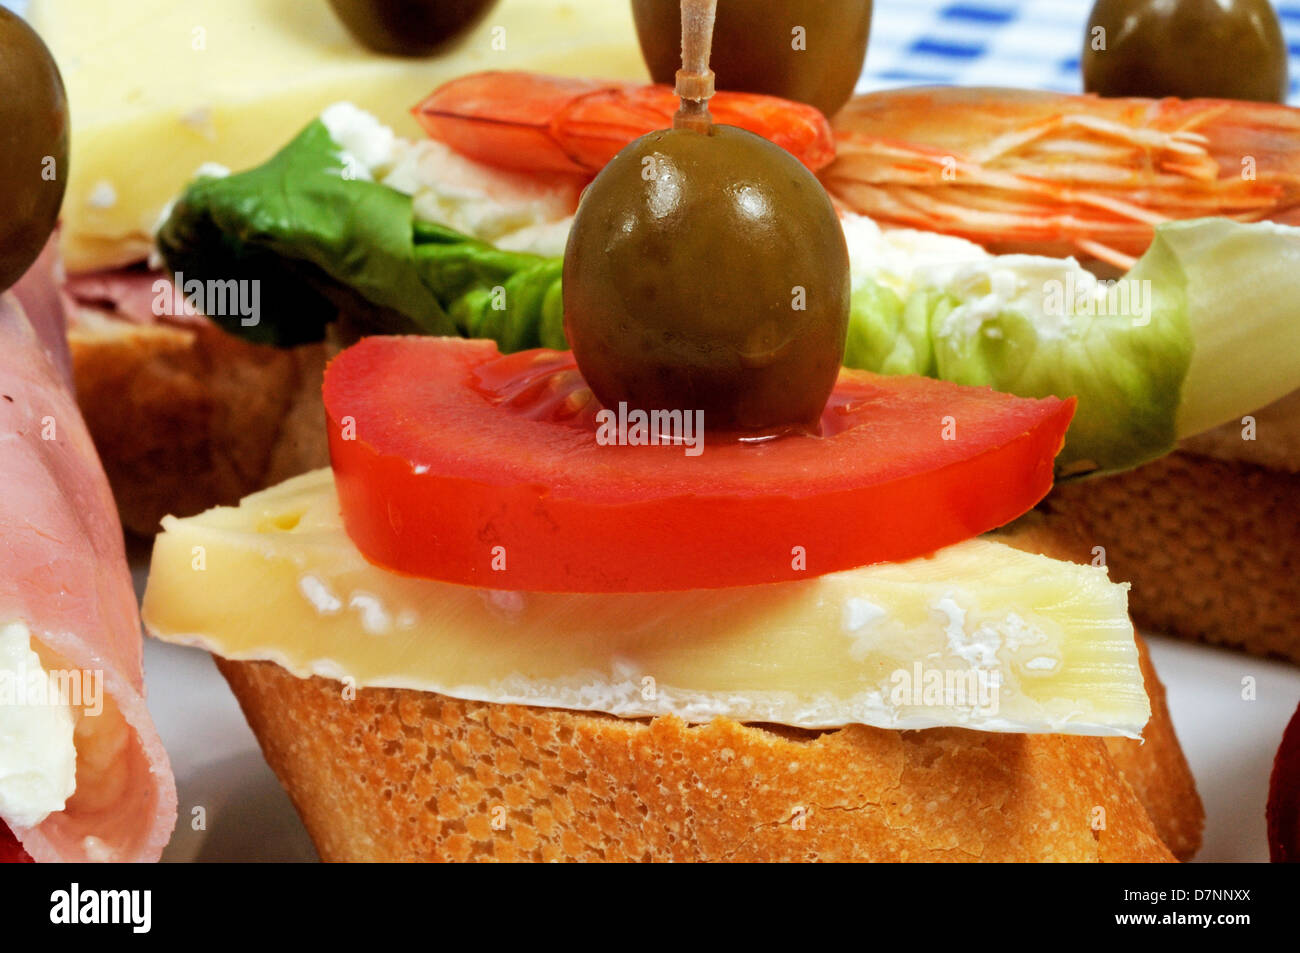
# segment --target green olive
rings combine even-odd
[[[358,41],[377,52],[411,57],[428,56],[466,32],[479,22],[494,5],[497,0],[329,0],[339,18]]]
[[[68,165],[68,110],[62,78],[45,44],[23,19],[0,7],[0,225],[0,292],[16,282],[41,252],[55,226],[66,186]]]
[[[1288,89],[1288,55],[1277,16],[1268,0],[1098,0],[1092,11],[1084,44],[1082,63],[1085,90],[1107,96],[1198,97],[1284,102]]]
[[[861,72],[867,46],[872,9],[872,0],[718,0],[710,66],[716,74],[718,89],[764,93],[808,103],[830,116],[848,101]],[[678,0],[631,0],[642,52],[654,81],[671,85],[681,64],[681,26]]]
[[[849,306],[850,281],[846,241],[830,200],[816,178],[790,154],[764,139],[734,127],[714,126],[706,134],[687,129],[650,132],[627,147],[605,167],[584,193],[566,248],[562,284],[566,335],[591,392],[608,408],[625,401],[631,409],[704,411],[704,426],[716,431],[767,431],[815,427],[838,374],[844,353]]]

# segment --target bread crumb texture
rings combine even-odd
[[[249,344],[207,324],[194,327],[140,326],[104,318],[87,309],[69,334],[79,404],[112,486],[124,527],[137,534],[153,535],[163,515],[189,516],[216,505],[237,503],[242,496],[329,462],[320,393],[326,354],[323,344],[284,350]]]
[[[568,711],[469,702],[420,691],[370,688],[349,692],[339,681],[298,678],[273,663],[218,660],[273,768],[290,794],[323,859],[343,861],[1172,861],[1141,803],[1097,738],[996,734],[953,729],[899,732],[857,726],[821,733],[748,726],[722,719],[693,727],[672,716],[644,722]]]

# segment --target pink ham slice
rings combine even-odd
[[[109,312],[116,319],[144,325],[159,323],[183,326],[192,326],[205,323],[207,319],[191,306],[166,273],[147,269],[143,264],[126,268],[67,276],[63,284],[63,291],[72,306],[74,318],[77,307],[90,307]]]
[[[12,289],[28,317],[47,355],[62,375],[67,386],[72,387],[72,367],[66,332],[61,290],[65,279],[58,250],[57,234],[49,241],[36,261]]]
[[[78,733],[77,789],[64,809],[33,828],[13,830],[18,840],[35,861],[157,860],[175,824],[177,799],[170,765],[146,707],[143,686],[141,626],[113,497],[63,370],[57,366],[59,346],[47,330],[62,326],[58,292],[48,277],[25,280],[21,299],[35,312],[29,317],[16,293],[0,295],[0,523],[0,620],[25,622],[46,661],[54,657],[62,668],[103,672],[104,712],[96,718],[83,717],[98,758],[83,758],[81,728]],[[35,328],[47,329],[44,340]]]

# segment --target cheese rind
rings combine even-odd
[[[1061,562],[976,539],[914,562],[874,566],[785,584],[673,593],[565,594],[499,592],[401,576],[368,564],[342,528],[331,472],[323,469],[190,519],[167,518],[156,543],[142,613],[149,632],[166,641],[197,645],[230,659],[275,661],[301,677],[320,675],[365,686],[411,688],[475,700],[602,711],[630,718],[672,713],[697,723],[717,716],[813,729],[860,723],[893,729],[957,725],[976,729],[1136,736],[1150,717],[1123,586],[1109,582],[1104,569]]]
[[[374,113],[401,135],[420,136],[409,110],[439,84],[460,75],[481,70],[527,69],[560,74],[645,79],[628,5],[607,0],[503,0],[476,29],[443,54],[423,60],[381,56],[364,49],[349,36],[323,0],[134,0],[128,5],[97,0],[31,0],[27,16],[51,48],[67,87],[72,122],[70,171],[62,218],[61,243],[66,266],[74,273],[141,261],[149,252],[152,231],[161,211],[205,161],[239,170],[262,163],[329,104],[346,99]]]

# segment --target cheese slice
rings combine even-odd
[[[346,99],[374,113],[404,136],[421,135],[408,110],[439,84],[464,73],[496,69],[527,69],[561,74],[646,79],[628,4],[603,0],[502,0],[476,29],[446,53],[427,59],[385,57],[366,50],[348,35],[324,0],[132,0],[129,4],[95,0],[32,0],[27,15],[53,52],[67,87],[72,122],[70,174],[63,212],[62,246],[66,267],[75,272],[122,265],[143,259],[149,253],[151,231],[164,207],[206,161],[238,170],[263,162],[330,103]]]
[[[323,469],[190,519],[167,518],[156,541],[142,610],[147,629],[158,639],[199,646],[230,659],[275,661],[301,677],[320,675],[352,684],[432,691],[467,699],[606,712],[627,717],[674,713],[694,723],[720,717],[819,729],[856,723],[899,729],[952,725],[989,730],[1137,736],[1150,714],[1127,608],[1127,588],[1109,581],[1103,568],[1063,563],[979,538],[909,563],[878,565],[792,583],[679,593],[570,595],[493,591],[401,576],[368,564],[343,530],[331,472]]]

